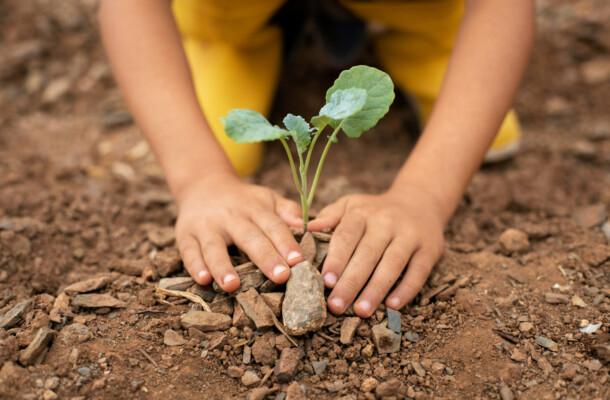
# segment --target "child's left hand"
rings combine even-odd
[[[399,285],[386,299],[386,306],[395,309],[399,309],[410,302],[421,289],[434,265],[442,254],[444,224],[440,207],[434,198],[419,188],[410,186],[399,189],[395,188],[381,195],[349,195],[324,208],[308,226],[313,232],[328,228],[334,230],[326,260],[322,269],[325,285],[333,289],[328,301],[328,308],[335,314],[342,314],[354,300],[365,284],[369,281],[353,306],[356,314],[363,318],[371,317],[406,267],[407,271]]]

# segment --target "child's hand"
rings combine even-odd
[[[222,289],[228,292],[236,290],[241,283],[231,263],[227,250],[227,245],[235,244],[246,253],[268,278],[277,283],[284,283],[290,276],[289,267],[303,260],[301,250],[287,226],[302,226],[302,220],[299,216],[301,211],[297,204],[282,197],[268,188],[244,183],[232,176],[217,176],[201,180],[190,186],[178,196],[179,216],[176,225],[176,237],[181,256],[187,270],[196,282],[202,285],[208,285],[214,279]]]
[[[399,309],[411,301],[423,286],[433,266],[442,254],[443,246],[443,221],[435,201],[426,193],[417,188],[407,187],[398,192],[394,189],[382,195],[349,195],[323,209],[307,227],[315,231],[327,228],[335,228],[322,272],[326,286],[334,289],[329,297],[328,308],[335,314],[342,314],[354,300],[362,288],[368,283],[354,304],[354,310],[357,315],[364,318],[369,317],[383,300],[406,267],[407,271],[399,285],[386,299],[386,305],[393,309]]]

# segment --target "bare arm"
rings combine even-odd
[[[224,291],[234,291],[240,284],[227,252],[227,245],[237,244],[270,279],[277,283],[284,283],[290,275],[289,266],[302,260],[300,249],[289,230],[287,224],[300,225],[300,206],[285,199],[269,189],[240,181],[206,121],[198,102],[180,36],[171,12],[171,2],[167,0],[102,0],[99,12],[99,17],[103,40],[116,77],[137,123],[153,149],[164,170],[170,187],[179,205],[179,214],[176,226],[176,238],[182,259],[188,272],[199,284],[206,285],[214,279]]]
[[[361,317],[369,317],[388,293],[407,265],[407,271],[395,290],[387,296],[386,305],[397,310],[410,302],[420,290],[443,250],[443,228],[453,213],[469,181],[481,162],[509,108],[523,74],[533,42],[535,14],[533,0],[469,0],[443,84],[430,119],[417,145],[387,193],[376,196],[357,195],[347,196],[324,209],[310,225],[310,229],[336,228],[322,272],[326,286],[333,289],[329,299],[329,309],[339,315],[358,297],[353,310]]]

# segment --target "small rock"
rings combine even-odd
[[[317,252],[315,239],[310,232],[306,232],[303,236],[301,240],[300,245],[304,261],[308,261],[309,263],[313,263],[315,257]]]
[[[255,361],[264,365],[272,366],[275,362],[277,355],[275,347],[275,335],[271,332],[266,333],[266,334],[255,339],[254,343],[252,346],[252,355]]]
[[[209,341],[208,350],[212,351],[218,349],[222,349],[225,344],[227,344],[228,338],[226,334],[221,332],[214,332],[210,333]]]
[[[604,223],[605,219],[605,204],[595,204],[589,206],[581,207],[577,209],[572,213],[572,217],[576,222],[579,225],[585,228],[592,228],[600,225]]]
[[[173,274],[180,272],[182,269],[182,263],[179,254],[177,250],[173,248],[167,248],[163,250],[156,253],[153,263],[158,273],[162,277],[166,277]]]
[[[265,302],[273,312],[275,316],[281,316],[281,308],[284,297],[284,293],[278,292],[272,292],[270,293],[262,293],[261,296]]]
[[[264,400],[268,395],[268,394],[272,392],[268,387],[259,387],[261,388],[257,388],[253,389],[251,393],[250,392],[249,400]]]
[[[346,360],[344,359],[339,359],[333,361],[329,364],[332,374],[337,375],[346,375],[349,371],[349,366]]]
[[[228,315],[201,311],[191,311],[181,316],[181,325],[184,329],[188,329],[192,327],[204,332],[223,330],[230,329],[232,321]]]
[[[388,329],[389,329],[398,334],[402,333],[401,332],[401,316],[400,312],[397,311],[390,308],[387,308],[388,321],[387,324]]]
[[[253,371],[246,371],[241,378],[241,381],[244,386],[249,387],[253,387],[259,384],[261,380],[259,376]]]
[[[587,304],[583,301],[584,300],[577,295],[574,295],[571,300],[571,304],[574,306],[582,308],[586,308],[587,306]]]
[[[286,348],[288,348],[292,346],[292,345],[288,339],[282,334],[280,334],[276,336],[275,342],[275,346],[279,351],[283,351]]]
[[[41,327],[34,338],[27,347],[26,349],[21,352],[19,359],[22,365],[28,366],[36,362],[46,351],[48,347],[48,343],[52,341],[56,332],[46,327]]]
[[[554,368],[546,358],[542,356],[540,356],[537,361],[538,365],[546,374],[550,374],[554,372]]]
[[[590,85],[598,85],[610,79],[610,57],[601,56],[593,59],[584,63],[580,67],[580,72],[585,82]]]
[[[236,327],[242,329],[246,327],[253,328],[255,327],[254,323],[251,318],[246,315],[243,308],[237,301],[234,305],[233,324]]]
[[[1,317],[0,318],[0,328],[7,330],[14,326],[21,321],[24,313],[30,308],[31,304],[31,300],[27,300],[17,304]]]
[[[603,362],[607,364],[610,364],[610,343],[606,342],[607,343],[602,343],[592,346],[592,349],[597,358],[598,358]]]
[[[323,360],[321,361],[313,361],[312,363],[312,367],[316,375],[322,375],[325,371],[329,362],[328,360]]]
[[[420,339],[419,335],[416,332],[408,331],[403,335],[404,337],[404,338],[413,343],[417,343]]]
[[[399,351],[401,342],[401,336],[381,324],[379,324],[372,327],[373,340],[377,348],[378,354],[393,353]]]
[[[511,389],[502,381],[501,381],[499,385],[499,390],[500,396],[502,400],[513,400],[514,396]]]
[[[245,292],[237,295],[236,299],[241,306],[242,306],[245,313],[254,323],[257,329],[262,329],[274,327],[273,312],[264,300],[254,288],[253,288]]]
[[[75,297],[72,301],[72,305],[75,306],[87,308],[125,308],[128,304],[115,298],[107,294],[80,294]]]
[[[328,252],[329,247],[329,243],[327,242],[318,242],[317,245],[317,251],[314,260],[312,264],[315,268],[320,270],[321,268],[320,267],[325,260],[326,257]]]
[[[512,352],[510,357],[513,361],[520,362],[524,362],[527,358],[525,354],[518,349],[516,347]]]
[[[567,295],[554,293],[545,293],[545,301],[550,304],[565,304],[569,303],[570,299]]]
[[[286,392],[286,396],[285,400],[307,400],[307,398],[301,386],[298,382],[294,381],[288,387]]]
[[[370,377],[365,379],[360,386],[360,391],[366,393],[371,392],[376,389],[379,384],[379,382],[374,378]]]
[[[400,391],[401,384],[400,380],[395,378],[382,383],[377,386],[375,390],[375,393],[378,398],[381,398],[393,396],[397,396]]]
[[[327,391],[331,393],[335,393],[340,391],[344,389],[346,385],[346,383],[340,380],[336,380],[333,382],[329,382],[327,381],[323,383],[323,384]]]
[[[597,155],[597,149],[595,145],[588,141],[582,140],[574,143],[571,149],[572,153],[577,157],[581,159],[590,161],[595,159]]]
[[[160,288],[170,290],[185,291],[195,284],[194,280],[190,277],[175,277],[171,278],[164,278],[160,279],[158,286]],[[210,301],[214,299],[213,298],[210,300],[203,299],[206,301]]]
[[[164,344],[168,346],[179,346],[183,345],[187,342],[186,341],[182,335],[171,329],[167,329],[165,332],[164,337]]]
[[[343,344],[352,344],[355,333],[361,321],[360,317],[346,317],[343,321],[340,332],[340,342]]]
[[[558,352],[558,344],[555,342],[547,338],[542,336],[538,336],[535,340],[535,343],[554,352]]]
[[[49,389],[46,389],[43,393],[43,400],[55,400],[59,397],[58,396],[56,393]]]
[[[123,274],[133,276],[141,276],[146,267],[148,267],[150,263],[148,260],[131,260],[127,259],[125,260],[121,260],[116,264],[112,265],[111,268]]]
[[[244,369],[236,366],[229,366],[227,369],[227,373],[230,377],[235,378],[241,378],[244,374]]]
[[[587,360],[581,364],[589,370],[595,372],[601,369],[602,365],[600,361],[595,359],[593,360]]]
[[[534,329],[534,325],[532,323],[528,322],[521,322],[519,325],[519,330],[522,332],[528,332]]]
[[[561,375],[562,378],[568,380],[574,380],[578,374],[579,370],[578,366],[574,364],[568,364],[564,369]]]
[[[500,235],[499,240],[500,244],[505,251],[513,253],[519,253],[527,251],[529,249],[530,245],[527,234],[519,230],[510,228],[506,230]]]
[[[251,347],[246,345],[244,348],[242,358],[242,363],[246,365],[250,364],[251,360],[252,352]]]
[[[423,377],[426,375],[426,371],[421,364],[417,361],[412,361],[411,364],[415,372],[418,376]]]
[[[279,361],[276,366],[274,370],[274,374],[280,382],[286,383],[290,381],[296,374],[302,352],[299,348],[285,348],[281,353]]]
[[[291,274],[286,286],[286,293],[282,308],[283,321],[287,332],[293,335],[301,335],[311,331],[315,331],[321,328],[325,321],[327,313],[327,308],[324,296],[324,286],[322,277],[319,271],[309,262],[304,261],[291,268]]]
[[[59,386],[60,382],[59,378],[57,376],[53,376],[46,379],[44,383],[44,388],[47,389],[54,390]]]
[[[605,236],[610,239],[610,219],[603,224],[601,228]]]
[[[147,232],[147,237],[150,242],[157,247],[162,248],[170,246],[174,244],[175,240],[175,231],[173,227],[160,227],[162,228],[152,229]]]
[[[62,77],[53,80],[49,83],[43,92],[41,97],[43,103],[48,104],[54,103],[68,93],[72,85],[72,80],[68,77]]]
[[[213,302],[209,304],[210,308],[212,312],[224,314],[229,315],[233,315],[233,299],[227,296],[221,295],[217,295]]]
[[[368,344],[362,349],[361,354],[363,357],[368,358],[372,357],[373,353],[374,347],[372,344]]]
[[[95,291],[100,289],[106,286],[111,280],[111,276],[103,276],[94,278],[74,283],[68,286],[64,290],[64,292],[71,295],[77,293],[85,293]]]

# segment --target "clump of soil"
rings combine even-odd
[[[328,317],[321,328],[290,340],[264,318],[258,328],[238,300],[209,288],[194,288],[182,268],[171,232],[177,213],[158,166],[131,119],[110,74],[95,27],[95,2],[20,0],[0,3],[0,231],[0,398],[213,398],[289,399],[456,398],[608,398],[610,303],[610,184],[610,127],[607,121],[609,76],[609,3],[598,0],[541,2],[538,14],[539,34],[528,73],[515,105],[524,128],[524,141],[518,156],[508,163],[480,169],[445,232],[446,248],[419,297],[398,313],[381,308],[367,321],[351,315]],[[319,208],[350,192],[380,193],[389,185],[413,144],[404,127],[412,122],[412,113],[398,103],[375,130],[358,141],[345,140],[325,163],[330,174],[321,181],[315,206]],[[290,111],[312,116],[337,71],[305,62],[312,52],[303,51],[289,63],[278,96],[277,115]],[[282,148],[271,144],[264,171],[254,180],[296,198]],[[265,288],[252,271],[252,288],[281,323],[281,288]],[[204,306],[181,296],[162,295],[156,288],[169,282],[168,290],[194,294],[212,308],[214,318],[200,318]]]

